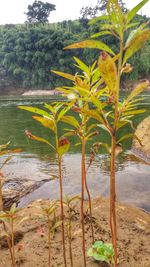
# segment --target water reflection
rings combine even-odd
[[[132,160],[129,160],[130,156],[129,154],[124,154],[124,159],[120,164],[118,160],[117,179],[116,177],[117,185],[117,196],[118,200],[148,209],[150,209],[149,202],[150,204],[150,166],[147,165],[131,156]],[[108,196],[109,192],[109,159],[104,155],[99,155],[95,160],[88,173],[88,182],[91,191],[92,197],[97,197],[101,195]],[[63,162],[63,177],[64,193],[70,195],[80,194],[80,183],[81,185],[80,176],[81,178],[80,167],[81,156],[78,152],[78,154],[69,154],[65,155]],[[23,206],[27,204],[32,200],[39,198],[46,198],[55,199],[59,198],[59,180],[54,180],[43,185],[32,193],[22,198],[20,202],[20,206]],[[51,174],[54,173],[53,167],[49,165]],[[57,171],[57,166],[55,166],[55,171]],[[126,157],[128,161],[125,161]]]

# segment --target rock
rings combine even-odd
[[[8,209],[14,203],[18,203],[21,197],[22,197],[31,192],[39,187],[45,182],[48,180],[36,181],[24,179],[9,179],[4,183],[3,190],[3,200],[4,208]]]
[[[25,92],[21,95],[26,96],[37,96],[48,95],[52,95],[61,94],[59,92],[55,90],[50,89],[48,90],[30,90],[26,92]]]
[[[150,116],[146,118],[138,125],[138,126],[135,132],[136,136],[141,140],[141,145],[137,139],[134,139],[133,142],[132,150],[131,150],[133,154],[146,162],[150,164]]]

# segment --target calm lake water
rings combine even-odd
[[[44,178],[46,182],[40,187],[21,199],[19,205],[23,206],[27,204],[32,200],[39,198],[51,198],[49,199],[59,198],[59,182],[57,178],[57,168],[55,156],[53,152],[49,150],[47,146],[28,139],[23,132],[27,129],[36,135],[52,140],[54,139],[54,136],[50,134],[48,130],[43,129],[38,122],[31,120],[32,113],[17,109],[17,105],[27,105],[42,106],[43,103],[49,103],[54,100],[44,97],[33,98],[21,97],[1,97],[0,102],[0,144],[10,141],[12,148],[22,148],[24,152],[14,156],[4,170],[6,175],[14,179],[18,178],[40,181]],[[133,156],[130,151],[131,143],[127,141],[124,145],[125,151],[118,159],[116,168],[117,174],[117,196],[118,200],[150,210],[150,166]],[[77,140],[73,139],[72,140],[71,152],[64,156],[63,163],[63,175],[64,193],[70,195],[80,194],[80,167],[81,157],[80,148],[74,145]],[[109,159],[106,154],[102,154],[98,154],[88,173],[88,182],[90,186],[92,196],[95,197],[102,195],[107,197],[109,193]],[[141,102],[141,106],[147,108],[147,112],[139,118],[135,118],[134,125],[137,125],[142,119],[150,114],[150,96],[145,94],[146,98],[143,104]],[[89,152],[91,144],[89,144],[87,148],[87,163],[89,159]],[[108,137],[106,133],[103,133],[103,140],[108,142]],[[125,130],[128,132],[129,128]]]

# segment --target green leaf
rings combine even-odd
[[[91,125],[87,127],[87,133],[89,133],[94,127],[94,130],[97,126],[97,123],[93,124],[91,124]]]
[[[146,111],[146,109],[139,109],[141,110],[137,110],[127,111],[123,113],[123,116],[129,115],[133,115],[145,113]]]
[[[135,129],[133,125],[133,122],[131,120],[127,120],[125,116],[125,119],[120,120],[118,124],[117,125],[117,130],[118,130],[127,124],[130,124],[132,129],[136,130]]]
[[[125,53],[123,60],[123,65],[125,64],[128,59],[144,46],[145,43],[149,40],[150,36],[150,29],[146,29],[142,31],[141,31],[132,38],[130,39],[132,40],[128,40],[125,49],[126,50]]]
[[[25,133],[28,137],[30,139],[41,142],[47,144],[53,148],[55,150],[54,146],[45,139],[34,135],[30,132],[27,130],[26,129]]]
[[[103,107],[103,103],[98,99],[96,98],[98,97],[92,96],[91,95],[91,99],[93,103],[97,108],[101,110]]]
[[[97,248],[101,246],[103,246],[104,242],[102,241],[95,241],[95,242],[92,246],[92,248]]]
[[[98,33],[92,35],[91,38],[95,38],[105,35],[113,35],[111,31],[102,31]]]
[[[10,143],[11,142],[8,142],[5,144],[0,145],[0,151],[1,151],[6,148],[7,148]]]
[[[107,257],[105,255],[101,255],[95,252],[94,254],[93,252],[93,258],[97,261],[107,261]]]
[[[102,15],[100,16],[95,18],[91,20],[90,20],[88,24],[91,25],[99,21],[104,20],[109,20],[109,16],[107,15]]]
[[[61,122],[62,121],[76,128],[80,127],[79,126],[79,124],[75,117],[71,116],[65,116],[61,118]]]
[[[135,27],[139,25],[139,22],[134,22],[136,23],[132,23],[127,25],[127,29],[129,29],[133,27]]]
[[[142,147],[143,145],[141,141],[136,134],[132,133],[134,134],[130,133],[132,134],[127,134],[120,138],[117,142],[119,143],[131,138],[135,138],[139,143]]]
[[[87,73],[88,76],[90,76],[90,71],[87,65],[82,61],[78,58],[77,57],[73,57],[76,62],[78,65],[75,65],[83,71],[83,72]]]
[[[89,257],[93,257],[93,249],[91,248],[89,248],[87,252],[87,254]]]
[[[70,74],[58,71],[53,70],[50,72],[52,72],[60,76],[70,80],[74,81],[75,78],[76,77]]]
[[[56,125],[54,121],[55,120],[53,120],[50,118],[43,117],[37,116],[33,116],[32,118],[37,121],[41,123],[44,127],[48,128],[54,132],[55,134],[56,130]]]
[[[98,126],[109,133],[109,135],[113,135],[112,134],[110,131],[106,126],[102,124],[98,124]]]
[[[130,102],[132,99],[136,97],[146,89],[148,88],[150,84],[148,80],[146,80],[143,82],[138,84],[129,95],[127,98],[126,102]]]
[[[50,114],[47,112],[41,109],[29,106],[18,106],[18,108],[24,110],[38,114],[43,116],[50,117]]]
[[[107,3],[107,10],[111,23],[113,27],[113,30],[120,36],[121,36],[123,27],[124,27],[124,24],[125,18],[120,6],[118,3],[118,0],[108,0]]]
[[[127,13],[127,23],[128,23],[134,18],[137,13],[149,0],[144,0],[140,2],[140,3]]]
[[[102,116],[95,110],[82,109],[82,112],[92,118],[93,118],[102,123],[104,123],[104,120]]]
[[[70,103],[69,103],[67,108],[63,108],[59,113],[59,114],[57,118],[57,122],[61,120],[61,119],[71,108],[73,104],[72,102]]]
[[[113,55],[115,55],[114,53],[109,46],[108,46],[104,43],[100,41],[88,40],[87,40],[77,43],[72,44],[64,48],[65,50],[68,49],[86,48],[93,48],[106,51],[107,52]]]

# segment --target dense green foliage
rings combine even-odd
[[[56,69],[62,71],[75,73],[76,69],[73,64],[72,56],[74,55],[80,58],[89,65],[98,56],[99,52],[98,50],[85,49],[84,51],[80,49],[75,51],[62,50],[66,45],[89,38],[93,34],[94,34],[100,31],[99,25],[88,25],[88,20],[84,19],[73,21],[66,21],[54,24],[39,24],[32,25],[28,24],[20,25],[6,25],[0,27],[0,89],[4,90],[9,87],[30,88],[53,88],[62,84],[62,80],[57,78],[54,74],[50,73],[50,69]],[[150,43],[148,43],[142,51],[135,55],[132,59],[132,64],[136,63],[137,68],[132,74],[131,79],[137,79],[138,75],[141,78],[147,76],[150,70]],[[114,51],[116,50],[116,43],[114,37],[108,35],[104,37],[100,37],[105,43],[112,46]],[[137,19],[141,19],[140,15]]]

